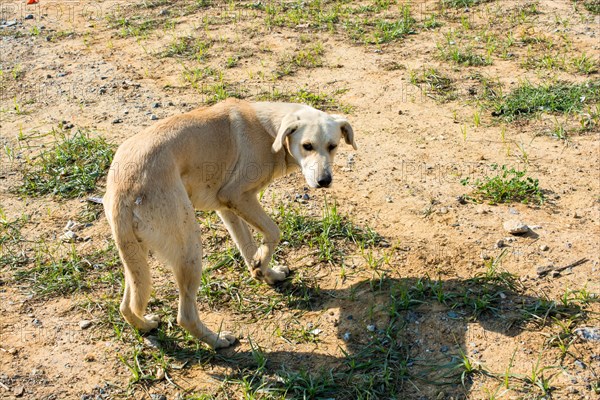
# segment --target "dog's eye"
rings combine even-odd
[[[313,149],[313,147],[311,143],[304,143],[302,146],[304,150],[308,151],[312,151]]]
[[[328,148],[329,152],[331,152],[337,148],[337,145],[333,144],[330,144]]]

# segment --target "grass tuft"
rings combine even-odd
[[[41,196],[49,194],[64,198],[75,198],[95,190],[97,182],[105,173],[109,167],[114,153],[114,146],[108,143],[104,138],[92,136],[87,131],[79,130],[73,134],[52,130],[56,142],[49,144],[49,148],[25,163],[23,167],[23,182],[18,191],[23,194],[34,196]]]
[[[461,184],[473,186],[474,190],[470,198],[476,201],[487,201],[491,204],[518,202],[526,204],[532,202],[540,204],[544,203],[544,195],[540,189],[538,180],[530,177],[526,177],[526,171],[518,171],[513,168],[508,169],[504,164],[499,170],[497,164],[492,164],[491,169],[499,171],[494,177],[485,177],[483,180],[477,179],[473,181],[470,177],[461,180]]]
[[[567,114],[581,111],[585,105],[600,101],[600,80],[591,80],[584,83],[578,84],[564,82],[536,85],[526,82],[493,104],[494,111],[492,115],[497,116],[501,116],[505,119],[510,120],[532,117],[542,112]]]

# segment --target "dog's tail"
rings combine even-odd
[[[106,215],[109,222],[118,251],[124,267],[125,287],[123,299],[120,310],[127,321],[140,329],[144,327],[143,315],[151,290],[151,276],[147,260],[148,250],[145,244],[136,234],[134,227],[134,202],[117,194],[112,196],[107,193],[103,201]]]

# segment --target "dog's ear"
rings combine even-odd
[[[283,118],[274,142],[272,146],[272,152],[276,153],[282,150],[284,146],[284,142],[287,137],[295,132],[298,128],[300,124],[300,120],[298,116],[289,114],[291,115],[287,115]]]
[[[332,115],[333,118],[338,122],[343,136],[346,143],[350,145],[357,151],[357,146],[354,140],[354,133],[349,121],[345,118],[341,116],[337,115]]]

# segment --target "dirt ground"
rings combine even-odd
[[[282,380],[278,371],[333,371],[353,375],[347,361],[362,356],[389,322],[387,307],[393,288],[415,288],[424,279],[442,283],[447,293],[463,293],[492,266],[515,277],[519,289],[495,292],[499,307],[479,313],[426,297],[399,313],[402,327],[395,346],[408,372],[391,390],[385,383],[372,388],[372,398],[421,399],[600,399],[600,342],[577,337],[577,328],[600,327],[600,138],[597,124],[584,132],[577,129],[579,114],[540,114],[533,118],[510,121],[492,115],[493,110],[478,99],[483,76],[507,94],[527,80],[535,84],[556,81],[579,83],[598,78],[598,72],[579,73],[571,68],[533,67],[525,61],[547,54],[568,59],[586,53],[597,66],[600,52],[600,17],[575,1],[493,1],[467,7],[441,9],[439,0],[413,0],[409,5],[416,24],[414,32],[379,44],[371,36],[369,23],[358,39],[341,18],[329,23],[289,19],[284,24],[267,18],[269,2],[119,1],[43,1],[27,7],[24,1],[0,1],[0,140],[2,144],[0,186],[3,238],[8,234],[8,222],[27,216],[20,226],[20,244],[29,261],[19,267],[4,260],[0,268],[0,397],[41,399],[178,398],[295,398],[296,389],[269,392],[266,377]],[[150,307],[161,315],[164,334],[177,344],[172,352],[151,344],[157,333],[141,336],[124,324],[115,307],[121,294],[120,263],[116,260],[105,270],[80,277],[88,287],[66,293],[40,293],[32,279],[18,279],[18,269],[34,268],[36,261],[72,251],[85,256],[111,247],[110,231],[99,206],[86,202],[86,197],[68,200],[49,195],[35,197],[17,192],[25,163],[52,142],[51,129],[87,129],[117,145],[156,120],[211,103],[219,93],[215,85],[234,95],[251,100],[303,91],[334,99],[323,107],[347,116],[353,127],[359,150],[341,144],[335,163],[333,188],[323,191],[307,189],[300,173],[278,180],[266,190],[262,202],[272,211],[281,203],[319,219],[325,202],[337,204],[338,210],[357,226],[368,227],[386,239],[383,244],[367,250],[343,243],[344,261],[322,261],[306,246],[283,245],[279,258],[309,284],[308,302],[278,304],[269,312],[258,311],[259,305],[290,294],[252,283],[258,296],[241,300],[241,307],[231,298],[201,296],[198,303],[204,322],[237,333],[241,338],[238,346],[214,354],[175,327],[176,290],[168,268],[153,260],[155,290]],[[461,201],[472,190],[460,181],[494,175],[493,163],[518,169],[537,179],[547,201],[537,204]],[[512,34],[516,38],[503,55],[499,49],[490,51],[491,65],[470,66],[443,59],[441,48],[451,42],[467,43],[482,53],[493,39],[502,44]],[[202,217],[207,267],[214,263],[211,252],[225,251],[232,245],[217,218]],[[378,10],[352,14],[357,22],[387,14],[397,16],[408,2],[321,2],[321,7],[381,6]],[[427,85],[411,79],[431,67],[452,78],[454,97],[442,101]],[[233,266],[211,269],[216,280],[250,284],[243,266],[237,264],[239,276]],[[60,238],[69,219],[85,223],[78,234],[83,240],[64,244]],[[525,304],[566,306],[534,311],[515,323],[511,314]],[[502,223],[516,218],[532,228],[526,235],[510,235]],[[536,273],[538,266],[566,266],[585,257],[584,263],[544,277]],[[321,387],[305,398],[353,398]],[[565,140],[547,133],[563,122],[569,133]],[[191,56],[184,37],[200,41]],[[257,353],[269,359],[264,370],[257,367]],[[461,366],[446,377],[443,371],[458,360]],[[263,370],[261,386],[247,380]],[[103,195],[103,179],[90,195]],[[424,26],[434,13],[440,25]],[[360,376],[378,375],[376,365]],[[83,221],[90,209],[98,218]],[[80,328],[83,320],[91,321],[91,327]],[[472,372],[463,360],[475,365]]]

